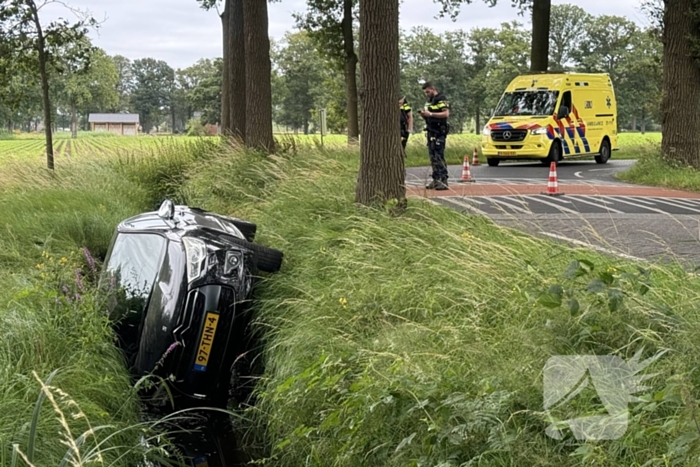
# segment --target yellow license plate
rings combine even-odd
[[[514,151],[499,151],[498,154],[500,156],[512,156],[516,155],[516,152]]]
[[[194,370],[204,372],[206,370],[216,331],[219,319],[219,314],[208,312],[206,316],[194,365]]]

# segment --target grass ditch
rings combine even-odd
[[[526,465],[552,466],[595,465],[617,466],[688,465],[699,447],[700,433],[694,423],[697,387],[699,279],[679,266],[640,265],[541,240],[499,227],[482,218],[466,216],[415,200],[402,217],[392,217],[387,211],[358,208],[352,202],[357,163],[351,151],[333,150],[283,154],[267,158],[232,152],[193,168],[186,187],[189,201],[206,208],[244,217],[260,223],[260,239],[285,251],[287,260],[282,273],[262,284],[256,329],[265,343],[264,359],[266,373],[258,388],[258,404],[250,411],[249,443],[266,447],[266,465],[501,466]],[[577,441],[569,432],[559,441],[544,434],[550,420],[543,411],[542,369],[551,356],[614,354],[628,360],[641,348],[645,357],[668,351],[656,365],[643,402],[631,404],[627,430],[620,439],[597,443]],[[559,419],[603,413],[595,393],[584,393],[571,406],[552,416]]]
[[[202,208],[246,218],[259,223],[259,241],[285,251],[284,271],[260,283],[254,330],[262,338],[265,373],[257,388],[258,405],[247,409],[246,444],[265,465],[502,466],[524,465],[637,466],[691,465],[700,448],[700,434],[695,423],[698,389],[699,279],[679,266],[639,265],[539,239],[414,199],[405,214],[395,218],[388,210],[360,208],[352,204],[357,168],[356,151],[343,148],[322,149],[288,140],[275,157],[218,147],[206,140],[187,148],[163,146],[151,154],[133,153],[120,159],[70,162],[54,176],[28,165],[10,164],[2,167],[0,199],[7,208],[0,216],[2,229],[10,233],[0,240],[0,324],[0,352],[0,442],[0,465],[11,465],[13,442],[26,452],[29,427],[41,384],[57,367],[62,369],[51,384],[64,392],[67,412],[79,405],[83,417],[67,419],[73,433],[84,433],[91,426],[115,425],[120,435],[106,442],[105,465],[125,465],[143,453],[133,429],[140,415],[98,299],[87,292],[77,304],[75,268],[89,277],[92,268],[78,248],[104,249],[117,221],[149,207],[165,195]],[[543,411],[542,369],[550,356],[612,353],[629,360],[640,348],[646,357],[667,351],[648,373],[656,373],[642,402],[630,404],[628,428],[619,440],[585,443],[566,433],[562,441],[544,435],[550,420]],[[36,465],[58,465],[66,451],[61,434],[61,421],[50,404],[45,404],[40,417]],[[574,403],[552,415],[559,419],[603,413],[595,394],[583,392]],[[105,435],[88,439],[94,447]]]

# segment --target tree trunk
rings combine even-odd
[[[532,13],[532,32],[531,55],[531,72],[546,72],[548,68],[549,42],[551,0],[533,0]]]
[[[230,116],[232,135],[245,142],[246,130],[247,100],[246,85],[246,62],[245,47],[246,39],[244,27],[244,19],[243,0],[232,0],[232,15],[229,23],[231,38],[231,48],[229,56],[232,62],[230,73],[230,83],[231,87],[230,94]]]
[[[270,45],[268,33],[268,19],[267,0],[243,0],[245,44],[246,88],[246,122],[245,141],[247,147],[261,149],[270,152],[274,151],[274,142],[272,130],[271,62],[270,57]]]
[[[37,30],[38,42],[38,50],[39,68],[42,92],[42,98],[44,110],[44,126],[46,141],[46,146],[47,168],[54,171],[54,157],[51,119],[52,115],[50,100],[49,80],[47,70],[47,57],[45,47],[45,40],[38,14],[38,10],[33,0],[29,0],[28,3],[32,13],[33,21]]]
[[[695,28],[692,12],[693,0],[666,0],[663,21],[664,26],[663,71],[662,128],[662,151],[665,157],[700,169],[700,85],[700,69],[693,59],[690,37],[698,34]]]
[[[637,117],[635,114],[632,118],[631,125],[631,131],[636,131],[637,127]]]
[[[482,129],[481,130],[480,119],[480,110],[478,107],[476,111],[475,122],[475,126],[476,124],[475,130],[475,134],[480,134]]]
[[[71,132],[71,138],[76,139],[77,137],[78,130],[77,119],[77,110],[75,106],[75,104],[74,104],[72,105],[71,106],[71,118],[70,122]]]
[[[225,135],[230,135],[232,130],[231,123],[231,70],[232,66],[231,45],[231,30],[229,17],[232,15],[232,0],[226,0],[224,11],[221,16],[223,36],[223,54],[221,108],[221,132]]]
[[[353,20],[353,0],[344,0],[344,10],[343,19],[341,24],[343,36],[345,59],[345,80],[346,86],[348,145],[355,145],[358,143],[359,129],[358,104],[357,77],[357,67],[358,59],[354,49]]]
[[[400,89],[399,82],[399,5],[397,0],[361,0],[360,5],[360,47],[362,59],[360,66],[362,89],[360,100],[362,105],[360,167],[356,189],[356,201],[362,204],[385,203],[389,200],[398,199],[400,207],[405,205],[405,172],[396,107],[396,99]]]

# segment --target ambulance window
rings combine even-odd
[[[561,106],[566,106],[570,111],[572,108],[572,102],[571,91],[566,91],[563,95],[562,97]]]

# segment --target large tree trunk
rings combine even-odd
[[[354,50],[353,19],[353,0],[344,0],[344,13],[342,23],[345,59],[345,76],[346,90],[347,112],[348,145],[357,145],[359,133],[358,101],[357,80],[357,66],[358,60]]]
[[[362,107],[360,167],[356,189],[356,201],[362,204],[383,203],[396,198],[401,206],[405,205],[405,174],[403,154],[401,144],[396,99],[400,89],[399,82],[399,8],[397,0],[360,0],[360,46],[362,59],[360,63],[362,90],[360,98]]]
[[[637,127],[637,117],[635,114],[632,118],[631,125],[631,131],[636,131]]]
[[[551,7],[551,0],[533,0],[532,13],[532,31],[531,54],[531,72],[546,72],[548,68],[549,42],[550,17]]]
[[[245,43],[246,89],[246,122],[245,141],[247,147],[265,150],[269,152],[274,151],[274,140],[272,130],[271,62],[270,57],[270,45],[268,33],[268,19],[267,0],[243,0]]]
[[[231,38],[231,49],[229,53],[229,57],[232,62],[230,73],[230,82],[231,86],[230,95],[230,118],[232,135],[245,142],[246,132],[247,99],[246,72],[246,60],[245,47],[246,39],[244,27],[244,19],[243,0],[232,0],[232,15],[229,23]]]
[[[698,35],[691,12],[694,0],[666,0],[664,12],[663,83],[662,118],[662,151],[665,157],[696,167],[700,169],[700,84],[700,70],[692,55],[692,46],[689,38],[693,35]]]
[[[223,57],[222,80],[221,109],[221,132],[225,135],[230,135],[232,130],[231,123],[231,70],[232,66],[231,43],[231,33],[230,18],[232,15],[232,0],[226,0],[224,11],[221,16],[223,36]]]

